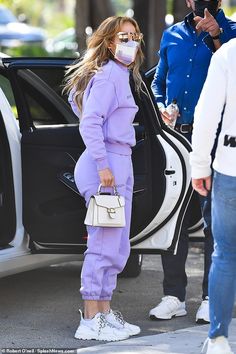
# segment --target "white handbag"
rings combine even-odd
[[[115,187],[113,187],[114,194],[102,193],[101,192],[102,185],[100,184],[98,188],[98,191],[96,195],[91,196],[89,202],[85,220],[84,223],[87,225],[99,227],[125,227],[125,201],[124,197],[119,195]]]

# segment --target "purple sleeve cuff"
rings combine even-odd
[[[99,171],[104,169],[109,168],[109,164],[107,158],[108,157],[106,157],[99,159],[95,160],[95,161],[97,165],[97,170]]]
[[[75,104],[74,99],[73,97],[75,93],[75,89],[72,89],[69,94],[68,101],[71,106],[72,110],[77,117],[80,118],[81,116],[81,112],[80,112],[78,107],[76,103]]]

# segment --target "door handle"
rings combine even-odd
[[[176,171],[174,170],[165,170],[164,174],[165,172],[165,175],[171,175],[175,174]]]

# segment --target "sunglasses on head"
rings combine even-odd
[[[141,33],[125,32],[118,32],[117,35],[120,41],[125,43],[129,41],[129,40],[133,40],[139,42],[143,39],[143,34]]]

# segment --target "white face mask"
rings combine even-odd
[[[116,44],[116,48],[114,57],[120,62],[128,66],[129,65],[135,61],[136,56],[138,49],[139,45],[140,44],[136,41],[131,40],[125,43],[120,43]]]

